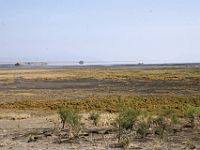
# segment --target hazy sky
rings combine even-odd
[[[25,59],[36,60],[69,61],[77,60],[104,61],[122,61],[165,62],[200,62],[200,0],[0,0],[0,59],[21,60]]]

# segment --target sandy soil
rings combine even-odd
[[[0,129],[0,149],[5,150],[11,149],[18,150],[44,150],[48,149],[53,150],[80,149],[122,149],[124,148],[118,148],[116,134],[117,133],[111,130],[107,133],[103,133],[105,129],[113,129],[112,123],[116,115],[107,113],[102,114],[102,117],[97,127],[93,126],[91,122],[88,118],[89,114],[87,113],[82,113],[82,122],[86,128],[82,130],[80,134],[78,139],[74,140],[67,140],[67,131],[61,130],[60,129],[59,117],[56,113],[44,114],[37,112],[27,112],[17,111],[13,112],[8,110],[1,110]],[[154,135],[148,135],[145,139],[141,139],[135,136],[134,132],[130,133],[129,138],[130,142],[127,149],[160,150],[167,150],[172,149],[176,150],[185,149],[200,149],[200,129],[198,125],[194,129],[188,128],[183,128],[182,131],[167,136],[162,139]],[[99,129],[100,132],[88,132],[93,130],[95,131]]]

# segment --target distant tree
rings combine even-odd
[[[138,63],[138,65],[145,65],[143,64],[145,63],[142,62]]]
[[[18,62],[14,65],[16,66],[20,66],[20,63]]]
[[[84,61],[82,60],[78,62],[80,63],[78,64],[83,65],[84,63]]]

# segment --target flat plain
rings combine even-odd
[[[55,126],[59,126],[59,119],[57,113],[59,106],[66,106],[78,110],[83,117],[82,123],[89,128],[95,128],[87,119],[89,112],[98,111],[102,113],[102,119],[99,128],[106,127],[111,127],[114,119],[118,111],[119,104],[123,103],[126,106],[151,115],[159,115],[163,110],[168,109],[172,110],[178,117],[182,118],[189,107],[200,107],[200,66],[186,66],[106,66],[61,67],[50,67],[46,68],[36,67],[30,68],[26,67],[4,68],[0,68],[0,133],[1,149],[7,149],[11,148],[16,149],[43,149],[102,149],[107,149],[115,140],[111,138],[105,142],[105,137],[98,141],[100,135],[89,135],[89,139],[96,136],[96,142],[80,140],[74,143],[66,143],[58,144],[54,142],[55,138],[52,134],[51,138],[42,136],[33,142],[28,143],[27,139],[35,133],[57,128]],[[162,149],[162,147],[173,149],[179,149],[187,147],[188,143],[194,143],[196,148],[200,148],[198,143],[200,142],[199,135],[199,126],[198,121],[196,130],[187,132],[181,132],[180,135],[171,136],[168,142],[161,141],[155,137],[143,140],[131,139],[132,148],[137,147],[144,149]]]

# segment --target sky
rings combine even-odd
[[[0,61],[14,61],[18,60],[31,61],[76,61],[80,60],[91,61],[128,61],[149,63],[200,62],[200,0],[0,0]]]

